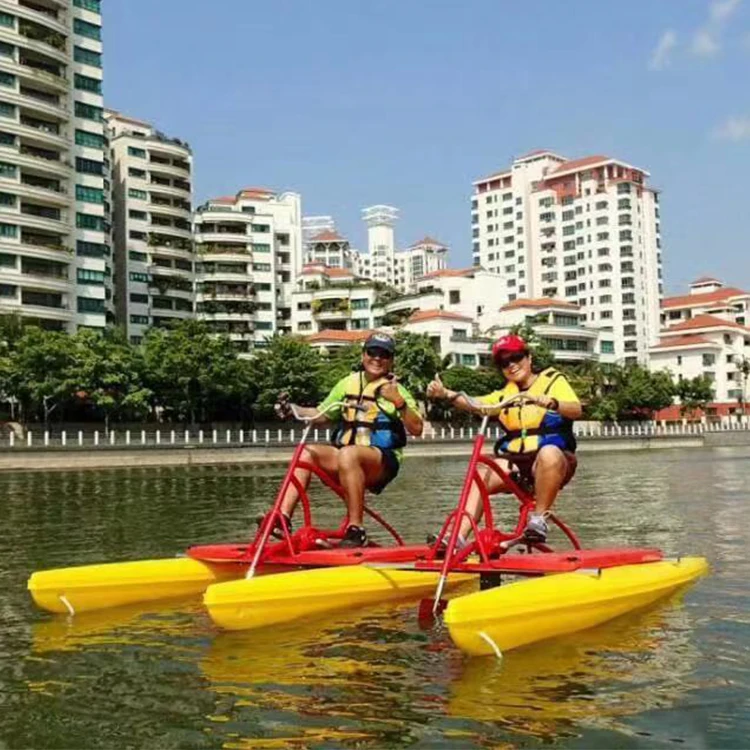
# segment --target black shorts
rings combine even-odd
[[[374,494],[380,494],[391,481],[399,474],[400,464],[393,449],[383,448],[376,448],[382,453],[382,469],[381,476],[376,484],[367,489]]]

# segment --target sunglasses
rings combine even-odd
[[[392,353],[386,350],[379,348],[369,348],[364,351],[368,357],[373,358],[390,359],[393,357]]]
[[[528,355],[524,352],[518,352],[511,355],[498,359],[498,365],[503,369],[508,367],[512,364],[518,363],[525,359]]]

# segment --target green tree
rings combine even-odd
[[[40,415],[47,425],[52,414],[72,393],[73,385],[69,380],[72,361],[72,352],[69,336],[63,332],[49,331],[29,325],[10,351],[9,361],[6,365],[4,377],[6,394],[20,403],[22,420],[26,421]]]
[[[690,379],[680,379],[674,386],[674,392],[680,401],[680,412],[683,417],[691,416],[700,410],[704,410],[706,406],[714,397],[714,386],[710,379],[704,375],[700,375]]]
[[[152,391],[143,384],[144,367],[141,355],[127,340],[120,329],[108,329],[102,334],[84,328],[71,338],[72,359],[67,379],[80,399],[90,404],[104,416],[106,434],[109,434],[110,420],[124,414],[131,418],[138,419],[146,417],[151,407]]]
[[[348,346],[342,347],[337,349],[327,356],[322,358],[321,367],[321,392],[325,394],[330,391],[337,382],[355,370],[360,365],[362,357],[362,346],[359,344],[353,344]]]
[[[395,372],[401,382],[419,402],[425,403],[427,386],[441,367],[441,359],[427,335],[408,332],[402,330],[396,333],[396,347]]]
[[[448,389],[455,391],[462,391],[471,396],[479,396],[488,394],[503,387],[506,381],[496,369],[483,367],[473,368],[460,365],[456,365],[441,372],[441,380]],[[458,423],[471,421],[471,416],[466,412],[452,408],[445,402],[431,402],[428,413],[431,420]]]
[[[613,394],[617,407],[617,418],[621,420],[634,419],[652,419],[656,412],[673,404],[675,392],[671,376],[667,371],[652,372],[640,365],[632,365],[621,370],[621,378],[617,384]]]
[[[280,392],[287,392],[293,402],[309,405],[316,404],[322,396],[322,378],[324,367],[321,355],[301,338],[293,336],[277,334],[267,340],[268,346],[260,351],[249,363],[250,376],[257,393],[256,414],[263,418],[271,418],[273,414],[273,405]]]
[[[253,402],[255,394],[247,365],[238,359],[236,350],[228,337],[213,334],[203,322],[187,320],[176,324],[171,328],[153,328],[147,332],[142,347],[144,370],[144,386],[154,393],[153,405],[162,409],[171,417],[178,420],[205,421],[232,408],[235,417]]]

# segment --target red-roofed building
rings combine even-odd
[[[691,379],[703,375],[710,379],[714,387],[714,402],[708,407],[708,415],[724,416],[735,411],[741,403],[748,400],[747,385],[742,373],[742,361],[750,359],[750,328],[747,323],[750,312],[750,294],[736,288],[723,286],[722,282],[712,277],[703,276],[690,285],[690,294],[665,298],[662,303],[662,318],[664,322],[660,339],[650,350],[650,367],[654,370],[669,370],[675,378]],[[676,418],[673,409],[658,416],[663,419]]]
[[[354,344],[359,344],[364,343],[374,330],[345,330],[325,329],[313,334],[306,336],[306,340],[312,347],[325,352],[330,352]]]
[[[611,156],[596,154],[570,160],[542,148],[514,160],[510,168],[474,182],[471,210],[474,264],[500,276],[496,288],[497,308],[516,299],[555,298],[579,305],[587,326],[601,327],[600,352],[626,363],[647,362],[649,346],[658,339],[661,286],[661,233],[657,191],[647,186],[648,172]]]

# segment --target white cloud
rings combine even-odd
[[[709,6],[709,17],[705,24],[698,28],[694,34],[691,46],[692,53],[697,56],[706,58],[715,56],[720,52],[722,44],[721,39],[724,27],[738,8],[742,0],[713,0]]]
[[[743,140],[750,139],[750,116],[738,116],[734,117],[730,117],[723,123],[716,128],[714,132],[715,137],[722,140],[727,140],[735,142]]]
[[[720,23],[726,21],[735,11],[739,7],[741,0],[715,0],[711,5],[709,11],[711,20]]]
[[[694,35],[691,49],[694,55],[701,57],[714,57],[720,50],[720,44],[715,34],[707,29],[699,29]]]
[[[664,32],[660,38],[652,54],[649,65],[650,70],[661,70],[668,66],[670,62],[670,56],[677,43],[677,33],[670,29]]]

